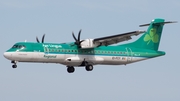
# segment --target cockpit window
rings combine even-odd
[[[18,48],[18,45],[15,45],[11,48]]]
[[[26,47],[23,45],[19,45],[18,49],[19,48],[22,49]]]
[[[26,48],[25,45],[15,45],[11,48],[15,48],[22,49]]]

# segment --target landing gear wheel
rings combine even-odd
[[[71,67],[68,67],[67,70],[68,73],[72,73],[76,70],[75,69],[72,65]]]
[[[17,65],[12,65],[12,68],[17,68]]]
[[[92,71],[93,69],[93,65],[88,65],[84,68],[88,71]]]

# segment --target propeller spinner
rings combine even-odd
[[[42,37],[42,39],[41,43],[43,43],[44,43],[45,33]],[[38,38],[37,36],[36,39],[37,43],[40,43],[39,39]]]

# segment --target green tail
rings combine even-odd
[[[140,48],[154,50],[156,50],[157,51],[159,46],[162,32],[164,24],[165,24],[164,21],[166,20],[162,19],[155,19],[149,24],[139,25],[142,26],[149,26],[147,32],[146,32],[136,41],[132,43],[122,45],[125,46]]]

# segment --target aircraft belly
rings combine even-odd
[[[139,57],[132,57],[130,62],[129,60],[128,62],[128,57],[126,56],[106,56],[88,55],[84,55],[66,54],[46,54],[43,52],[12,52],[12,59],[10,60],[15,60],[21,62],[32,62],[49,63],[58,63],[69,66],[79,66],[81,65],[83,61],[87,61],[89,64],[96,65],[100,64],[107,65],[120,65],[127,64],[144,60],[149,58]]]
[[[12,52],[12,59],[10,60],[21,61],[28,61],[32,59],[32,53],[28,52]]]
[[[84,61],[86,61],[90,64],[95,65],[99,64],[110,65],[118,65],[127,64],[127,57],[120,57],[106,56],[102,56],[86,55],[75,55],[77,56],[66,55],[67,58],[64,60],[66,61],[65,65],[73,66],[77,66],[82,65],[80,64]]]
[[[105,60],[101,57],[99,57],[92,55],[94,56],[90,55],[66,55],[65,64],[65,65],[72,66],[80,66],[84,60],[85,61],[88,62],[88,63],[93,65],[103,63],[104,61]]]
[[[101,63],[99,64],[110,65],[123,65],[131,63],[140,61],[148,59],[149,58],[139,57],[131,57],[130,61],[129,59],[128,61],[129,57],[125,56],[100,56],[105,60]]]
[[[66,55],[62,54],[47,54],[42,53],[38,54],[40,56],[37,56],[36,61],[42,62],[45,63],[61,63],[61,65],[64,61],[64,56]]]
[[[66,54],[66,57],[64,61],[64,65],[71,66],[80,66],[81,65],[83,61],[87,61],[87,56],[85,55],[76,55],[70,54]]]
[[[33,62],[48,63],[59,63],[63,64],[64,60],[64,54],[44,54],[44,52],[18,52],[18,54],[16,53],[14,53],[12,57],[14,58],[12,59],[20,62]],[[22,55],[24,56],[19,56]]]
[[[120,65],[128,63],[127,62],[126,57],[121,57],[107,56],[102,56],[103,59],[104,57],[104,62],[100,64],[109,65]]]
[[[77,66],[82,65],[80,64],[84,61],[86,61],[91,64],[94,65],[102,64],[107,65],[122,65],[131,63],[143,60],[146,58],[138,57],[131,57],[130,61],[128,61],[129,57],[125,56],[102,56],[86,55],[75,55],[77,56],[71,55],[66,55],[67,58],[65,60],[65,65],[73,66]]]

